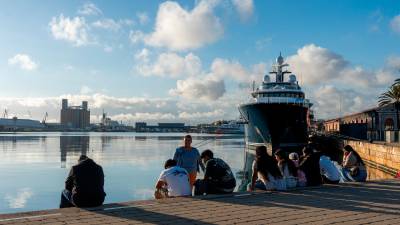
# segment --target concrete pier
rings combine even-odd
[[[0,215],[0,224],[50,224],[54,225],[63,224],[336,224],[400,224],[400,180],[382,180],[380,181],[371,181],[364,183],[356,183],[336,185],[326,185],[321,187],[300,189],[283,192],[271,192],[237,193],[230,195],[212,196],[189,198],[174,198],[163,200],[138,201],[110,204],[98,208],[84,209],[73,208]]]

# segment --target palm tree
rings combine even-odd
[[[379,97],[379,105],[380,107],[385,106],[390,104],[394,104],[396,110],[397,128],[398,129],[399,129],[400,121],[399,115],[400,105],[400,79],[396,79],[394,83],[386,92],[382,93]]]

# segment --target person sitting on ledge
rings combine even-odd
[[[277,165],[277,163],[272,156],[269,155],[265,146],[256,146],[256,157],[252,165],[252,177],[250,182],[247,188],[248,191],[253,191],[254,189],[267,190],[269,191],[274,190],[279,190],[281,191],[286,190],[286,183]]]
[[[329,157],[325,155],[321,155],[320,158],[319,165],[320,163],[320,168],[322,179],[324,184],[338,184],[340,180],[341,176],[339,171],[335,165],[336,162],[333,162]]]
[[[232,193],[236,185],[236,181],[234,176],[228,164],[221,159],[217,158],[214,158],[214,155],[212,151],[208,149],[202,152],[201,157],[205,165],[204,179],[200,180],[200,179],[196,180],[195,185],[195,195],[214,194],[223,194]]]
[[[315,153],[314,154],[314,150],[311,146],[307,146],[303,148],[303,155],[299,165],[299,169],[301,169],[305,173],[307,181],[307,186],[318,186],[322,184],[322,178],[320,172],[320,167],[319,162],[320,158],[319,154]]]
[[[165,169],[161,172],[160,176],[156,184],[156,190],[154,195],[156,199],[171,197],[186,196],[191,196],[191,189],[189,181],[189,177],[186,170],[178,166],[176,161],[172,159],[169,159],[165,162],[164,167]]]
[[[295,152],[293,152],[289,154],[289,159],[293,162],[297,169],[297,176],[298,180],[297,181],[297,185],[298,187],[302,187],[306,186],[307,182],[306,177],[304,172],[298,168],[299,166],[299,157],[297,153]]]
[[[81,155],[78,161],[78,164],[72,167],[67,178],[65,182],[65,189],[62,193],[61,198],[60,208],[73,207],[95,207],[100,206],[103,204],[106,194],[104,191],[104,175],[102,167],[97,164],[91,159],[85,155]]]
[[[343,183],[344,182],[349,181],[362,182],[366,181],[367,175],[366,169],[364,163],[361,158],[358,154],[350,145],[346,145],[343,150],[344,151],[341,174]]]
[[[278,162],[278,166],[283,176],[286,183],[287,188],[293,188],[297,186],[297,182],[298,178],[297,168],[293,161],[289,160],[288,156],[287,156],[286,152],[283,151],[279,149],[275,152],[275,158]]]

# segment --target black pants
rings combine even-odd
[[[61,197],[60,208],[77,207],[97,207],[102,205],[104,201],[105,197],[105,195],[94,196],[86,195],[82,198],[83,197],[76,199],[75,197],[75,203],[74,201],[71,192],[67,190],[63,190]]]
[[[227,189],[223,189],[217,186],[213,183],[209,181],[205,180],[203,180],[197,179],[194,185],[194,195],[214,194],[225,194],[232,193],[234,189],[235,188]]]
[[[61,194],[60,208],[62,208],[75,207],[75,206],[72,202],[72,194],[71,192],[67,190],[63,190],[63,192]]]

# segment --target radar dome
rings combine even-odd
[[[289,82],[291,83],[295,83],[296,81],[296,76],[293,74],[292,73],[289,77]]]
[[[265,75],[263,81],[263,82],[268,83],[270,82],[270,78],[269,75]]]

